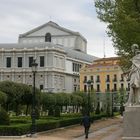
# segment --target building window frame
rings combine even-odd
[[[97,75],[96,79],[97,77],[96,82],[100,82],[100,75]]]
[[[40,56],[40,67],[44,67],[45,61],[44,56]]]
[[[52,38],[50,33],[46,33],[45,38],[45,42],[51,42],[52,39],[50,38]]]
[[[106,87],[107,87],[106,90],[109,91],[110,91],[110,84],[107,84]]]
[[[97,92],[100,92],[100,84],[97,84]]]
[[[32,67],[33,59],[32,55],[30,58],[29,56],[29,67]]]
[[[7,68],[11,68],[11,57],[7,57],[6,60],[6,66]]]
[[[18,57],[17,60],[17,65],[18,67],[22,67],[22,57]]]
[[[42,83],[40,86],[40,91],[44,89],[44,85]]]
[[[106,82],[110,82],[110,75],[106,75]]]

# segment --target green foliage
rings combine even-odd
[[[49,108],[47,107],[51,106],[55,104],[55,99],[54,94],[45,93],[41,93],[41,102],[43,106],[44,107]]]
[[[37,131],[38,132],[44,131],[61,127],[63,127],[76,124],[80,124],[81,120],[82,120],[82,116],[78,114],[68,114],[61,117],[45,117],[36,121],[36,125]],[[13,117],[13,120],[12,118],[11,123],[12,125],[5,126],[5,125],[0,126],[0,136],[20,136],[25,134],[29,134],[31,131],[31,119],[30,121],[29,117]],[[107,116],[105,114],[101,114],[99,115],[91,115],[91,119],[93,120],[97,120]],[[17,119],[20,118],[19,120]]]
[[[5,110],[1,108],[0,111],[0,125],[9,125],[10,123],[10,119],[8,114]]]
[[[128,69],[131,63],[128,61],[134,54],[132,53],[131,46],[133,44],[138,44],[140,47],[140,5],[140,1],[138,0],[95,0],[95,5],[98,16],[99,19],[104,22],[107,23],[108,33],[109,36],[112,37],[113,43],[114,41],[114,46],[117,50],[117,54],[124,58],[126,59],[121,59],[121,63],[123,66],[123,70]]]
[[[55,106],[54,113],[55,118],[56,117],[60,117],[60,106]]]
[[[0,91],[0,104],[2,104],[6,103],[7,99],[7,96],[4,92]]]
[[[9,106],[13,107],[11,106],[15,106],[17,107],[16,110],[18,110],[19,103],[20,105],[22,101],[22,97],[26,90],[26,88],[28,88],[30,87],[24,84],[17,83],[10,81],[2,81],[4,82],[0,82],[0,90],[6,94],[7,96],[7,100],[6,102],[7,106],[6,108],[8,112]]]
[[[100,104],[99,101],[96,109],[95,114],[100,114]]]
[[[32,88],[25,84],[12,82],[13,81],[2,81],[4,82],[0,82],[0,90],[6,94],[5,99],[6,103],[5,101],[6,110],[9,111],[9,109],[16,112],[16,115],[19,115],[21,113],[22,105],[26,105],[26,115],[27,115],[29,107],[32,103]],[[36,101],[35,101],[37,106],[39,106],[40,102],[39,103],[40,99],[40,92],[36,87],[36,94],[35,92],[36,97]],[[3,94],[4,97],[4,94],[0,93],[0,101]],[[6,101],[6,97],[7,95],[7,99]]]
[[[66,126],[70,125],[79,124],[81,120],[81,117],[79,116],[73,117],[75,116],[71,116],[71,117],[54,118],[48,119],[47,118],[42,120],[38,120],[36,123],[37,132],[44,131],[57,128]],[[14,136],[18,135],[17,136],[30,133],[31,129],[31,123],[27,121],[27,125],[25,120],[23,120],[22,119],[21,124],[15,124],[8,126],[0,126],[0,135],[10,136]],[[22,123],[25,122],[25,124]]]
[[[39,108],[36,107],[35,110],[35,118],[38,119],[40,118],[40,112]]]
[[[107,117],[110,117],[111,115],[110,105],[108,104],[107,103],[106,113]]]
[[[54,116],[54,106],[50,105],[52,106],[49,106],[48,111],[48,116]]]
[[[31,129],[31,124],[15,124],[17,125],[5,126],[0,126],[0,136],[20,136],[25,134],[29,134]]]

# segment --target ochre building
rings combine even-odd
[[[124,89],[128,91],[129,91],[129,84],[130,86],[128,79],[124,76],[123,72],[120,67],[119,64],[119,57],[111,57],[107,58],[103,58],[95,60],[91,65],[86,65],[81,68],[80,73],[80,91],[87,91],[88,87],[87,82],[89,80],[91,80],[91,85],[90,87],[92,91],[93,89],[96,93],[100,92],[98,93],[112,92],[116,92],[120,89]]]

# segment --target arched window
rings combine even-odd
[[[45,42],[51,42],[51,34],[50,33],[46,33],[45,38]]]

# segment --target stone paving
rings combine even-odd
[[[112,119],[104,119],[99,121],[95,121],[91,126],[88,140],[121,140],[122,134],[122,118],[118,117],[116,117]],[[84,131],[83,126],[79,125],[75,126],[65,128],[61,128],[54,131],[47,132],[41,133],[38,134],[37,137],[33,138],[28,137],[24,138],[0,138],[0,140],[85,140],[84,133]]]

